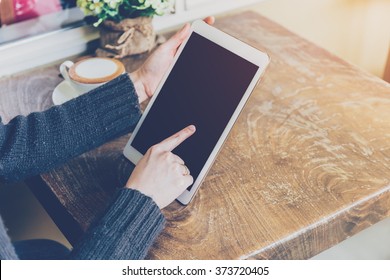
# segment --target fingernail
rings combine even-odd
[[[191,125],[188,127],[191,132],[192,132],[196,131],[196,127],[193,125]]]

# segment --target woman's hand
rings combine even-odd
[[[174,35],[167,41],[156,49],[139,69],[129,75],[134,84],[137,94],[138,94],[140,103],[152,97],[159,83],[171,64],[178,48],[189,35],[190,31],[190,25],[186,24],[183,28]],[[210,25],[214,24],[215,18],[213,17],[208,17],[203,20]]]
[[[182,142],[195,133],[195,126],[191,125],[182,130],[161,142],[151,147],[137,165],[126,184],[126,188],[135,189],[152,198],[159,207],[161,209],[167,206],[181,194],[193,183],[193,178],[181,158],[171,152],[172,150],[182,143]]]

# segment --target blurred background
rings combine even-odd
[[[347,61],[381,78],[385,78],[386,64],[388,60],[390,43],[390,0],[294,0],[242,1],[202,0],[183,0],[177,3],[177,14],[182,11],[184,16],[179,16],[180,20],[171,20],[172,24],[166,24],[162,30],[175,27],[182,22],[205,15],[212,11],[218,17],[243,10],[251,10],[259,13],[279,23],[290,30],[326,49]],[[50,32],[57,29],[81,26],[80,21],[83,16],[78,10],[74,13],[66,12],[67,16],[55,14],[74,6],[74,1],[41,1],[42,5],[38,12],[22,13],[23,9],[38,1],[16,1],[19,5],[19,11],[13,10],[13,0],[0,0],[0,65],[4,65],[1,61],[2,49],[6,50],[7,44],[46,32]],[[70,245],[28,189],[23,183],[8,185],[0,185],[0,212],[8,228],[13,240],[37,238],[48,238],[57,240],[70,247]],[[390,222],[388,218],[315,258],[319,259],[390,259]],[[22,32],[17,26],[29,20],[51,16],[49,25],[41,22],[28,34]],[[222,9],[215,8],[217,4],[222,6],[226,3],[231,3]],[[390,80],[390,68],[387,78]]]
[[[383,77],[386,63],[388,57],[390,44],[390,0],[318,0],[314,1],[306,0],[270,0],[257,5],[253,6],[254,10],[270,18],[305,38],[330,51],[347,61],[358,66],[379,77]]]

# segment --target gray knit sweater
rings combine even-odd
[[[0,121],[0,181],[15,181],[47,171],[63,163],[72,158],[101,145],[106,142],[130,132],[133,130],[141,114],[137,96],[133,85],[127,74],[125,74],[95,90],[59,106],[55,106],[43,112],[33,113],[27,116],[17,116],[5,125]],[[69,256],[70,259],[143,259],[151,245],[163,228],[165,220],[161,212],[152,199],[136,191],[128,189],[121,189],[115,196],[111,205],[101,219],[95,222]],[[18,259],[1,218],[0,219],[0,259]]]

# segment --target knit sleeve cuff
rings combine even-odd
[[[135,190],[127,189],[121,189],[115,197],[111,206],[98,224],[89,230],[80,245],[75,247],[71,257],[78,259],[143,259],[156,238],[163,229],[165,223],[165,219],[159,208],[152,199]]]

